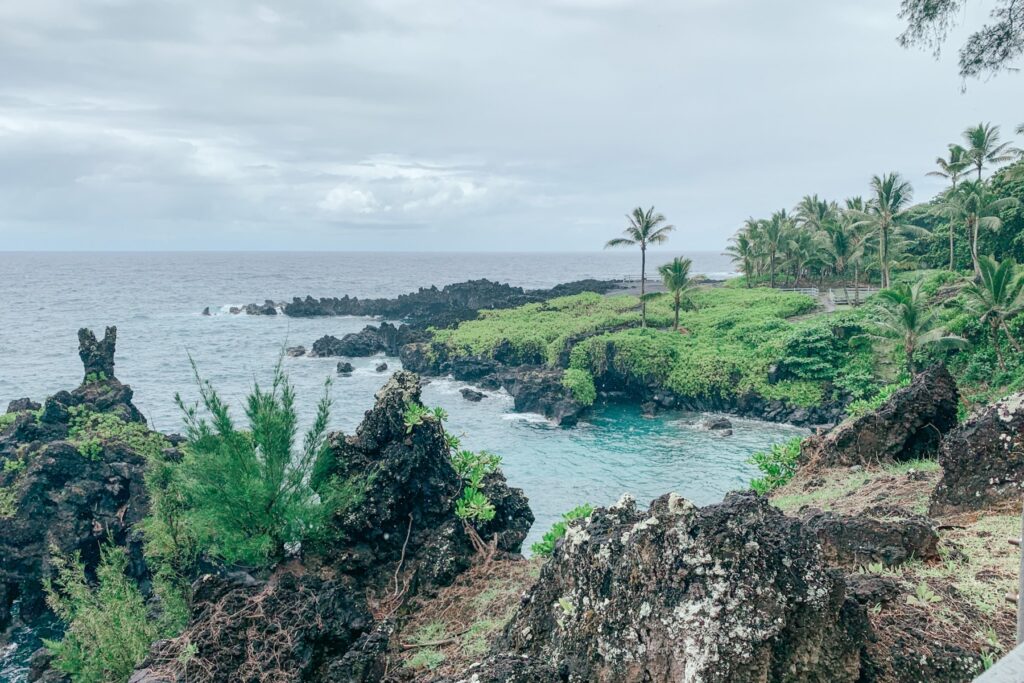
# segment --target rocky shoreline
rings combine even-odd
[[[354,434],[331,434],[310,483],[325,496],[339,481],[360,486],[359,504],[332,518],[326,539],[264,571],[204,561],[191,579],[187,624],[178,636],[153,643],[132,677],[132,683],[241,680],[494,682],[674,681],[886,683],[913,680],[960,683],[980,672],[991,653],[967,628],[987,618],[998,638],[1007,638],[1008,621],[983,616],[952,583],[912,583],[899,577],[923,567],[958,578],[965,550],[951,549],[942,529],[959,528],[930,515],[1011,509],[1014,524],[1024,475],[1024,395],[1014,395],[957,424],[957,389],[945,369],[936,365],[872,413],[802,443],[799,476],[784,492],[818,504],[794,504],[741,491],[702,509],[669,492],[644,508],[628,497],[571,522],[535,575],[521,570],[520,547],[533,521],[526,497],[496,470],[479,481],[495,513],[471,532],[455,504],[464,482],[453,466],[457,455],[440,419],[409,420],[409,405],[418,405],[421,382],[416,374],[402,370],[387,380]],[[181,458],[182,438],[149,431],[131,401],[131,389],[114,378],[115,328],[98,341],[87,329],[79,334],[85,377],[81,386],[38,403],[25,399],[12,402],[0,432],[0,488],[8,501],[0,516],[0,626],[36,624],[46,613],[43,584],[54,575],[53,554],[79,552],[88,572],[106,543],[127,547],[126,576],[153,601],[140,521],[150,505],[145,474],[154,463]],[[500,620],[447,625],[451,614],[517,592],[523,595]],[[861,495],[846,480],[868,469],[891,492],[882,503],[871,493],[862,502],[819,496],[834,476],[842,496]],[[30,681],[67,681],[43,648],[34,655]],[[941,481],[886,467],[936,459],[943,471]],[[948,638],[928,624],[935,604],[951,612]],[[900,486],[931,496],[927,515],[898,491]],[[480,362],[461,371],[494,378],[494,366]],[[423,613],[443,630],[413,631]],[[439,648],[451,648],[451,660],[420,657]]]

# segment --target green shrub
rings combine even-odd
[[[14,412],[0,414],[0,431],[8,427],[14,423],[20,413]]]
[[[180,632],[188,619],[183,594],[161,578],[154,581],[154,589],[162,607],[157,618],[152,617],[137,586],[125,574],[128,562],[127,554],[122,547],[106,545],[101,548],[101,558],[97,570],[97,583],[94,588],[87,580],[83,565],[77,556],[69,559],[55,554],[53,561],[57,580],[45,584],[48,604],[67,626],[61,641],[45,641],[45,645],[55,654],[54,667],[69,676],[76,683],[117,683],[126,681],[146,656],[153,641],[173,636]]]
[[[750,457],[750,462],[758,467],[764,476],[752,480],[750,486],[757,493],[766,494],[782,486],[792,479],[796,473],[802,437],[796,437],[786,442],[775,444],[767,451],[756,452]]]
[[[574,399],[582,405],[589,406],[593,404],[596,399],[596,390],[593,377],[590,373],[585,370],[574,368],[568,368],[564,373],[562,380],[562,384],[567,388]]]
[[[85,406],[74,406],[69,409],[70,418],[68,439],[79,451],[85,457],[96,460],[102,454],[105,443],[117,443],[140,453],[150,459],[155,458],[170,444],[162,434],[150,430],[145,424],[134,422],[126,422],[115,414],[96,412]]]
[[[908,377],[905,376],[898,381],[881,387],[875,395],[870,398],[857,400],[850,403],[846,410],[848,418],[857,418],[874,411],[881,407],[889,398],[899,390],[909,385],[910,381]]]
[[[588,504],[583,504],[572,509],[562,515],[562,519],[554,524],[549,531],[544,534],[541,541],[535,543],[531,546],[531,550],[535,555],[544,556],[551,556],[557,541],[564,537],[567,529],[568,523],[574,520],[586,518],[590,516],[594,509],[592,505]]]
[[[202,405],[208,417],[200,417],[198,405],[186,406],[178,395],[176,399],[185,417],[187,439],[181,463],[165,462],[156,465],[149,480],[154,490],[155,508],[146,525],[151,551],[176,565],[203,554],[226,562],[258,567],[270,565],[285,557],[286,549],[316,538],[324,529],[327,510],[309,482],[313,464],[324,447],[330,404],[328,380],[315,420],[298,449],[294,448],[298,430],[294,392],[279,362],[275,369],[269,392],[255,384],[247,400],[245,414],[250,429],[237,429],[226,406],[211,385],[196,375]]]
[[[17,493],[13,485],[7,486],[0,486],[0,519],[7,518],[11,518],[15,516],[17,512]]]
[[[468,523],[484,522],[492,520],[495,514],[495,507],[482,491],[484,478],[488,475],[497,471],[501,461],[500,456],[486,451],[474,452],[461,450],[452,455],[452,466],[465,483],[460,497],[456,502],[456,515]]]

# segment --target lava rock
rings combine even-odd
[[[1018,511],[1024,480],[1024,391],[999,401],[973,416],[946,436],[941,445],[938,457],[944,474],[931,495],[930,514],[938,515],[969,510],[1006,508]]]
[[[890,567],[902,564],[912,559],[927,561],[939,558],[938,549],[939,534],[931,518],[913,514],[901,508],[889,506],[874,506],[854,515],[844,515],[812,509],[802,513],[807,529],[818,537],[827,563],[831,565],[855,568],[877,563]]]
[[[304,346],[295,346],[293,347],[288,347],[286,350],[286,355],[290,357],[301,357],[306,355],[306,350]]]
[[[205,307],[202,312],[201,315],[206,316],[212,316],[211,311],[209,307]]]
[[[28,398],[22,398],[10,401],[7,409],[7,413],[14,413],[28,411],[35,411],[41,408],[40,404]]]
[[[485,396],[485,394],[468,387],[460,389],[460,393],[465,400],[472,402],[480,402]]]
[[[85,383],[106,379],[111,379],[115,376],[114,369],[114,355],[116,343],[117,329],[115,325],[106,328],[104,338],[98,341],[95,335],[91,330],[83,328],[78,331],[79,343],[79,355],[83,363],[85,372]]]
[[[847,597],[842,575],[825,566],[815,538],[799,521],[786,517],[763,498],[749,493],[732,493],[720,504],[699,508],[673,494],[663,496],[642,512],[628,496],[611,508],[597,510],[587,519],[571,523],[565,536],[493,650],[493,654],[528,655],[531,662],[549,664],[567,681],[648,681],[654,683],[688,680],[716,683],[756,681],[814,681],[853,682],[862,680],[862,651],[871,631],[863,607]]]
[[[540,367],[521,367],[507,370],[498,376],[499,381],[512,397],[516,411],[539,413],[561,426],[571,426],[577,423],[586,408],[572,397],[571,393],[562,382],[563,370]]]
[[[382,362],[375,366],[375,371],[379,373],[387,372],[388,368],[388,364],[386,362]]]
[[[728,419],[722,416],[709,416],[703,420],[703,427],[708,430],[714,431],[719,430],[731,430],[733,426],[732,422]]]
[[[853,572],[846,575],[845,580],[849,595],[860,604],[870,607],[883,603],[892,602],[904,592],[899,580],[893,577],[859,572]]]
[[[338,375],[351,375],[354,369],[351,363],[342,361],[343,362],[338,362],[336,370]]]
[[[914,378],[910,385],[896,392],[879,409],[857,418],[846,421],[823,436],[811,436],[801,444],[801,464],[817,467],[831,467],[890,462],[932,457],[936,454],[942,436],[956,426],[959,396],[955,381],[943,365],[935,365]]]

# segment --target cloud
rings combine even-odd
[[[38,0],[31,3],[0,3],[0,216],[0,238],[5,248],[240,248],[255,234],[260,248],[386,248],[388,230],[402,231],[393,248],[595,249],[620,230],[623,214],[636,204],[655,204],[679,227],[672,248],[718,250],[744,218],[793,204],[806,192],[837,198],[863,192],[872,173],[896,168],[911,176],[922,199],[936,186],[924,175],[932,160],[969,122],[985,119],[1015,127],[1018,83],[1012,75],[974,85],[962,96],[953,56],[942,62],[895,45],[897,0],[867,0],[855,9],[828,3],[739,0],[523,0],[511,3],[399,0],[200,2]]]

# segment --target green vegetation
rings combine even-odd
[[[154,582],[154,591],[159,599],[160,609],[156,619],[149,611],[137,586],[125,575],[128,559],[125,549],[112,545],[103,545],[95,587],[88,582],[82,562],[76,557],[68,559],[55,554],[52,559],[56,572],[56,581],[45,584],[48,604],[67,626],[62,640],[44,643],[55,655],[55,667],[77,683],[108,683],[126,681],[148,653],[150,644],[156,640],[177,635],[187,622],[187,608],[181,592],[159,576]]]
[[[941,326],[935,309],[927,303],[919,282],[912,285],[900,283],[882,291],[878,295],[877,317],[875,324],[880,336],[894,340],[900,348],[905,358],[905,368],[912,378],[917,373],[918,368],[915,362],[915,354],[928,345],[950,347],[964,345],[966,341],[961,337],[951,334]]]
[[[13,485],[0,486],[0,519],[5,518],[11,518],[15,516],[17,512],[17,493]]]
[[[68,439],[84,457],[96,460],[102,454],[104,445],[119,445],[140,453],[149,459],[156,459],[163,449],[170,445],[166,438],[160,433],[152,431],[143,423],[125,421],[113,413],[103,413],[94,411],[85,406],[74,406],[69,409],[70,418]]]
[[[674,260],[659,267],[659,273],[668,292],[672,298],[674,315],[673,329],[679,330],[679,313],[682,305],[693,306],[692,299],[688,296],[694,287],[694,281],[690,276],[691,260],[687,258],[676,257]]]
[[[876,410],[882,406],[891,396],[899,390],[909,385],[910,380],[908,376],[903,376],[899,381],[882,386],[871,398],[854,400],[847,408],[847,416],[851,418],[860,417]]]
[[[188,440],[181,463],[164,462],[155,464],[148,479],[154,509],[145,524],[149,552],[176,568],[187,567],[189,562],[200,555],[255,567],[269,566],[285,557],[286,547],[317,538],[323,529],[328,508],[308,483],[315,459],[324,447],[330,404],[327,388],[318,406],[316,419],[296,451],[297,422],[294,393],[278,362],[269,392],[255,385],[247,400],[245,414],[250,429],[237,429],[226,406],[211,385],[196,375],[202,405],[210,420],[200,416],[199,405],[185,406],[180,397],[175,397],[184,414]]]
[[[596,399],[596,390],[593,377],[588,371],[577,368],[567,368],[562,379],[562,383],[570,392],[573,398],[582,405],[589,406],[593,404]]]
[[[547,557],[551,555],[557,542],[565,536],[568,524],[573,520],[582,519],[590,516],[594,510],[593,506],[588,503],[576,507],[562,515],[562,519],[554,524],[551,529],[544,534],[541,541],[535,543],[531,546],[531,550],[535,555]]]
[[[652,206],[646,212],[640,207],[636,207],[631,214],[627,216],[628,225],[624,232],[627,237],[612,239],[606,243],[605,247],[639,246],[641,251],[641,327],[646,327],[647,322],[646,309],[646,251],[649,245],[661,244],[667,241],[670,232],[674,230],[674,226],[666,224],[666,219],[664,215],[656,212]]]
[[[756,465],[763,474],[762,477],[752,480],[750,485],[753,490],[760,494],[766,494],[784,485],[792,479],[796,472],[800,453],[801,437],[796,437],[786,442],[772,445],[768,451],[755,452],[750,459],[750,463]]]

